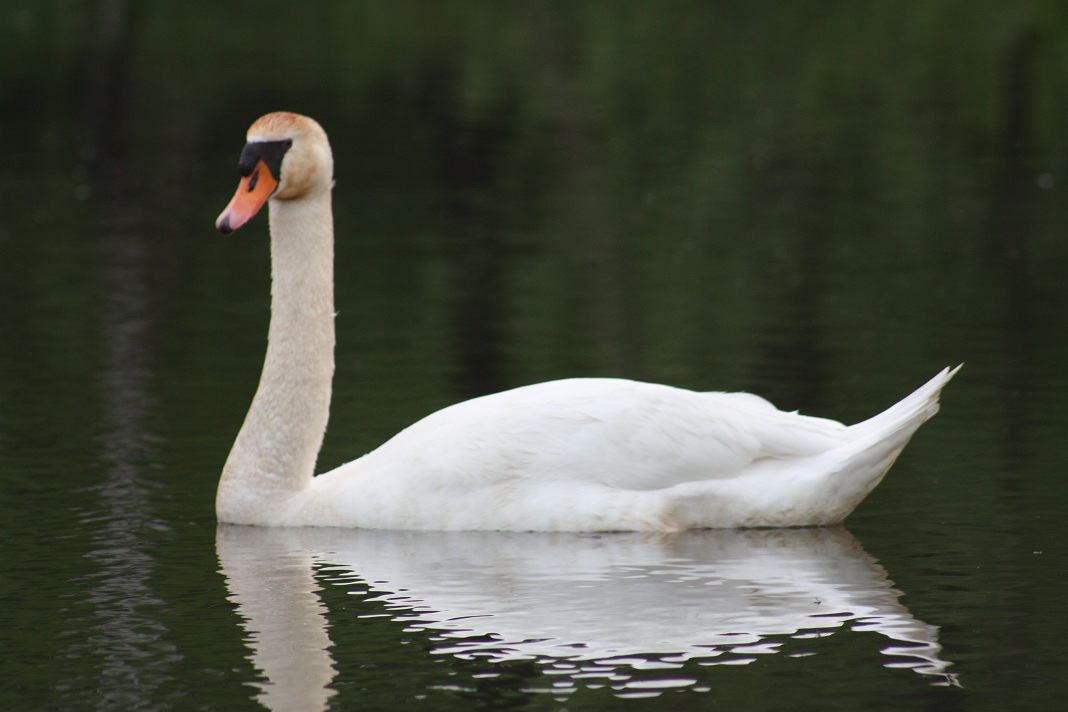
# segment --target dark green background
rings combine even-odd
[[[808,659],[766,655],[758,664],[716,672],[713,692],[675,693],[677,709],[1057,709],[1066,662],[1066,424],[1068,171],[1068,9],[1054,1],[521,3],[5,2],[0,16],[0,707],[15,709],[254,709],[246,682],[255,676],[214,558],[214,482],[256,384],[265,341],[269,282],[265,220],[224,239],[211,224],[232,193],[245,129],[260,113],[281,108],[311,114],[329,131],[336,159],[338,362],[333,418],[319,466],[325,470],[360,454],[427,412],[464,397],[544,379],[580,375],[621,375],[704,389],[752,389],[786,408],[853,421],[882,409],[946,365],[967,364],[945,393],[944,407],[847,525],[891,575],[913,614],[934,626],[964,688],[932,688],[916,674],[885,669],[874,650],[842,633]],[[390,644],[402,628],[379,621],[364,650],[339,654],[336,707],[419,706],[415,693],[429,693],[439,708],[554,707],[550,699],[487,688],[475,699],[434,689],[441,662],[421,647]],[[327,586],[323,596],[339,629],[361,627],[341,592]],[[569,708],[596,709],[618,704],[606,690],[578,692]],[[359,660],[389,654],[392,676],[362,678]]]

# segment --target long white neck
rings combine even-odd
[[[269,200],[272,268],[272,300],[267,352],[257,392],[223,470],[215,507],[220,521],[250,524],[264,523],[290,497],[309,485],[327,425],[334,367],[333,226],[330,189],[291,200]]]

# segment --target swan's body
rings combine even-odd
[[[242,226],[269,198],[272,257],[272,313],[267,353],[258,391],[222,473],[216,503],[219,521],[270,526],[325,526],[415,529],[471,529],[588,531],[820,525],[841,522],[880,480],[917,428],[937,411],[939,391],[955,372],[947,369],[888,411],[854,426],[780,411],[759,397],[743,393],[702,393],[620,379],[572,379],[528,386],[460,403],[428,416],[363,457],[315,478],[312,474],[327,422],[334,363],[332,160],[326,135],[315,121],[295,114],[275,113],[252,125],[241,163],[243,182],[217,224],[224,233]]]

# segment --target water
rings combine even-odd
[[[1059,709],[1068,635],[1065,458],[1066,252],[1063,32],[1056,15],[1005,2],[812,7],[602,4],[509,6],[307,3],[283,17],[248,5],[76,3],[60,8],[11,1],[0,12],[0,96],[7,138],[0,185],[0,709],[664,709]],[[671,537],[260,531],[215,526],[214,484],[257,381],[268,319],[265,221],[225,239],[211,225],[233,190],[244,129],[258,114],[281,107],[310,113],[329,130],[337,159],[338,364],[333,414],[319,468],[350,460],[424,414],[463,397],[549,378],[618,374],[688,387],[753,390],[788,408],[853,422],[882,409],[947,365],[967,364],[945,392],[943,411],[920,431],[892,472],[840,530],[695,533]]]

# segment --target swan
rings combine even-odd
[[[254,121],[239,161],[240,185],[215,225],[224,235],[240,228],[268,204],[272,267],[271,314],[265,359],[257,391],[222,471],[215,501],[219,522],[266,526],[318,526],[412,530],[641,531],[669,532],[697,528],[782,527],[839,524],[879,482],[918,427],[937,412],[940,391],[960,367],[946,369],[897,404],[873,418],[848,427],[836,421],[781,411],[764,399],[748,393],[695,392],[663,385],[608,378],[576,378],[529,385],[451,405],[413,424],[370,453],[317,477],[314,468],[327,425],[334,367],[335,317],[333,298],[333,157],[326,133],[313,118],[279,111]]]

